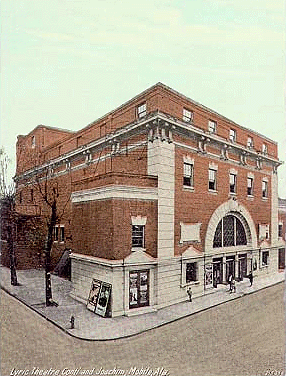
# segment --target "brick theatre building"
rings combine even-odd
[[[55,229],[52,261],[55,266],[65,249],[71,249],[71,279],[75,298],[100,308],[108,301],[111,316],[138,314],[187,300],[187,289],[191,287],[194,298],[227,282],[230,274],[240,282],[252,271],[256,279],[277,273],[285,267],[285,233],[281,230],[282,216],[278,221],[278,192],[277,169],[281,163],[278,159],[277,143],[232,121],[161,83],[158,83],[76,133],[40,125],[27,135],[18,137],[16,182],[18,211],[41,216],[45,209],[33,181],[36,176],[45,176],[51,181],[56,181],[59,188],[59,203],[64,208],[62,217]],[[106,297],[98,303],[100,288]]]

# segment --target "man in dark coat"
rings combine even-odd
[[[251,271],[248,276],[250,282],[250,286],[252,286],[253,282],[253,276],[252,271]]]

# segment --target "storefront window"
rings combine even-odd
[[[269,251],[263,251],[262,254],[262,266],[267,266],[268,264],[269,255]]]
[[[197,263],[195,262],[193,263],[187,263],[186,266],[186,283],[194,282],[197,281]]]

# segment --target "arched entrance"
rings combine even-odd
[[[230,200],[216,209],[209,222],[206,235],[205,246],[205,287],[217,287],[217,285],[228,281],[230,275],[237,280],[241,280],[247,275],[248,265],[251,260],[251,250],[257,247],[257,240],[255,226],[253,221],[247,209],[236,201]]]

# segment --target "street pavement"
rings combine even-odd
[[[245,278],[242,282],[236,283],[236,292],[231,294],[227,291],[228,287],[222,285],[201,297],[194,298],[192,302],[188,301],[157,310],[158,311],[129,317],[103,318],[95,314],[87,309],[85,304],[81,303],[70,297],[72,286],[71,282],[57,276],[52,275],[52,281],[53,299],[58,303],[58,307],[45,307],[45,283],[43,270],[27,270],[17,271],[19,286],[11,286],[10,281],[10,269],[1,266],[1,288],[18,299],[26,305],[70,335],[81,339],[96,340],[109,340],[129,337],[164,325],[213,307],[255,292],[273,285],[283,282],[286,279],[284,273],[278,273],[273,276],[268,276],[261,278],[255,278],[253,284],[250,288],[249,280]],[[71,329],[70,317],[75,317],[75,327]]]
[[[88,341],[75,338],[67,334],[13,297],[1,290],[1,376],[80,376],[84,375],[159,376],[235,376],[283,376],[285,343],[284,284],[280,283],[276,285],[228,302],[132,337],[108,341]],[[162,369],[168,372],[163,374]]]

